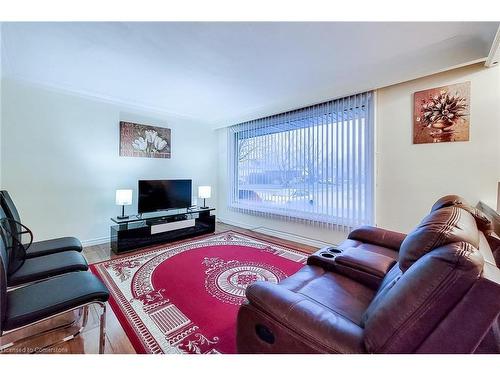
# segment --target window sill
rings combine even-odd
[[[307,222],[323,223],[323,224],[353,228],[354,226],[361,225],[361,223],[351,223],[346,219],[336,216],[317,213],[285,209],[266,207],[259,206],[237,202],[232,202],[227,206],[231,209],[241,212],[245,212],[257,215],[269,215],[279,217],[286,219]]]

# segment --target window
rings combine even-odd
[[[305,221],[334,226],[347,230],[358,225],[371,223],[373,214],[373,144],[372,93],[364,93],[233,126],[228,129],[229,153],[229,206],[237,210],[263,215],[280,216],[287,219]]]

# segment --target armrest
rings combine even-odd
[[[360,250],[356,248],[348,248],[335,258],[335,263],[339,265],[351,268],[372,275],[381,279],[385,277],[385,276],[397,261],[395,259],[388,256],[373,252]]]
[[[310,255],[307,260],[307,264],[320,267],[328,271],[340,273],[373,289],[378,289],[384,277],[396,263],[397,261],[394,257],[355,247],[346,248],[342,250],[333,248],[333,253],[331,247],[325,247]]]
[[[406,237],[406,234],[401,233],[387,230],[371,226],[361,226],[351,231],[347,238],[388,248],[398,251],[403,241]]]
[[[256,282],[247,288],[246,295],[251,305],[277,321],[284,326],[317,345],[327,348],[329,352],[348,353],[364,353],[363,338],[363,329],[358,325],[327,308],[308,299],[301,294],[295,293],[279,285],[268,282]]]

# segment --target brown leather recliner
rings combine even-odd
[[[500,313],[500,269],[496,267],[486,236],[489,226],[483,215],[463,201],[444,197],[434,205],[432,210],[412,232],[406,235],[371,227],[363,227],[351,232],[347,240],[337,247],[324,248],[309,257],[307,265],[290,277],[277,284],[258,282],[250,286],[246,293],[248,301],[238,310],[237,345],[239,353],[471,353],[475,350]]]

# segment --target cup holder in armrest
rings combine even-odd
[[[314,253],[308,258],[307,264],[322,267],[328,269],[333,269],[335,266],[336,257],[343,253],[343,249],[338,248],[334,246],[327,246],[318,250]]]
[[[342,253],[342,250],[337,248],[332,248],[334,247],[328,249],[329,252],[334,254],[338,254]]]
[[[325,258],[332,259],[336,257],[338,255],[342,253],[342,250],[334,247],[331,247],[323,249],[322,250],[319,255]]]

